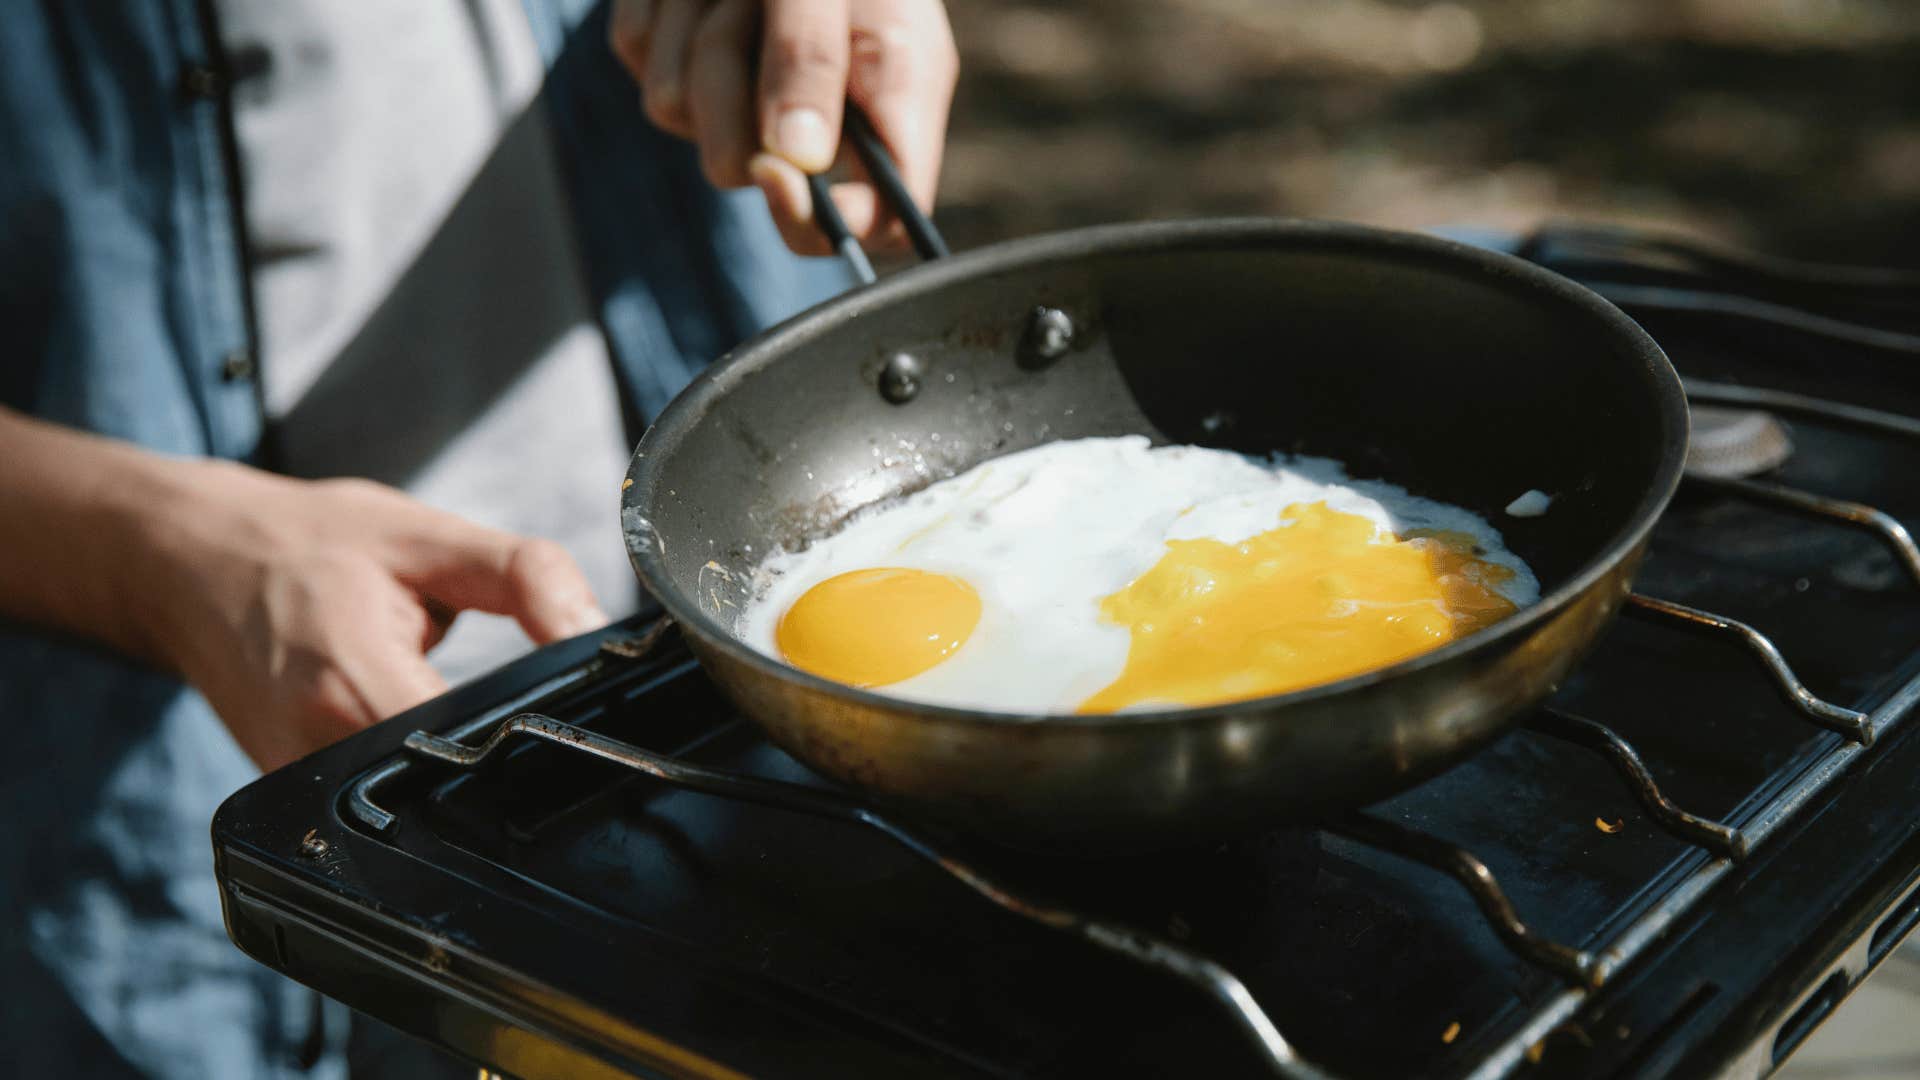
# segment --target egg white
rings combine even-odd
[[[778,660],[775,631],[782,615],[805,590],[836,574],[872,567],[908,567],[948,574],[968,582],[980,595],[983,614],[969,639],[945,661],[913,678],[876,689],[894,697],[994,711],[1037,714],[1069,712],[1119,676],[1129,653],[1130,632],[1100,619],[1099,602],[1151,568],[1165,553],[1167,540],[1205,537],[1231,543],[1273,529],[1288,504],[1318,501],[1374,521],[1377,536],[1414,528],[1451,530],[1475,536],[1486,560],[1514,571],[1497,591],[1522,608],[1540,598],[1538,581],[1490,523],[1467,510],[1415,496],[1389,483],[1350,480],[1338,461],[1290,456],[1265,462],[1222,450],[1185,446],[1152,447],[1143,435],[1055,442],[995,459],[912,495],[862,511],[838,532],[796,552],[777,552],[757,569],[751,599],[736,628],[744,643]]]

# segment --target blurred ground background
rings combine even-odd
[[[1919,266],[1920,259],[1920,103],[1920,2],[1895,0],[948,0],[964,63],[942,193],[941,218],[956,247],[1106,220],[1246,213],[1335,218],[1406,227],[1465,222],[1521,227],[1553,216],[1653,224],[1802,257]]]

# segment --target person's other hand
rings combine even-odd
[[[899,165],[905,184],[923,209],[931,210],[959,60],[941,0],[614,0],[609,26],[611,46],[641,86],[646,114],[661,128],[696,142],[708,180],[724,189],[758,185],[788,246],[803,254],[826,254],[830,249],[813,224],[813,208],[804,174],[827,171],[838,155],[843,104],[849,96],[863,107]],[[878,247],[902,244],[905,234],[853,160],[854,181],[834,185],[832,198],[856,236]]]
[[[445,683],[424,657],[460,610],[473,609],[513,616],[534,641],[543,643],[594,629],[606,622],[580,570],[564,549],[550,542],[507,534],[422,505],[395,489],[361,480],[298,481],[223,462],[178,462],[178,485],[143,525],[135,559],[136,601],[150,650],[204,694],[243,748],[264,769],[272,769],[444,691]]]

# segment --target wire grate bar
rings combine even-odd
[[[1868,505],[1830,498],[1783,485],[1735,478],[1713,478],[1689,475],[1689,482],[1724,492],[1733,496],[1855,526],[1875,534],[1889,547],[1916,584],[1920,584],[1920,548],[1904,525],[1887,513]]]
[[[1673,803],[1661,790],[1635,748],[1611,729],[1600,723],[1553,708],[1544,708],[1528,723],[1531,728],[1544,734],[1583,746],[1605,755],[1627,782],[1643,806],[1663,828],[1679,838],[1721,856],[1739,861],[1751,852],[1751,841],[1738,830],[1722,823],[1686,812]]]
[[[1731,860],[1709,861],[1624,930],[1601,953],[1600,967],[1603,978],[1627,964],[1695,907],[1732,869]],[[1837,747],[1754,816],[1743,829],[1757,847],[1787,821],[1791,821],[1812,798],[1829,787],[1864,751],[1859,745],[1845,745]],[[1585,987],[1569,987],[1542,1007],[1527,1024],[1498,1047],[1469,1074],[1469,1080],[1489,1080],[1509,1076],[1520,1068],[1528,1048],[1576,1013],[1590,994]],[[1920,703],[1920,675],[1908,681],[1874,712],[1872,724],[1875,731],[1886,731],[1904,722]]]
[[[1693,403],[1763,410],[1827,423],[1836,426],[1856,428],[1904,439],[1920,440],[1920,418],[1833,401],[1787,391],[1682,378],[1683,388],[1688,399]]]
[[[1363,815],[1353,815],[1328,828],[1330,832],[1426,865],[1451,876],[1466,889],[1503,943],[1518,955],[1556,973],[1578,987],[1598,988],[1606,974],[1594,955],[1548,939],[1522,921],[1490,869],[1481,860],[1468,851],[1402,825]]]
[[[1237,976],[1216,962],[1159,937],[1062,907],[1027,899],[917,833],[900,826],[842,792],[701,767],[650,751],[538,713],[521,713],[498,725],[479,746],[423,731],[414,731],[404,742],[410,752],[461,769],[477,766],[514,736],[534,737],[628,767],[676,787],[779,809],[870,826],[947,873],[996,906],[1034,922],[1077,937],[1146,966],[1177,977],[1206,993],[1225,1009],[1276,1075],[1292,1080],[1330,1080],[1329,1075],[1299,1056]]]
[[[1874,733],[1866,714],[1828,702],[1814,694],[1799,680],[1771,640],[1750,625],[1728,617],[1637,593],[1631,593],[1626,611],[1661,620],[1736,638],[1742,641],[1770,673],[1779,689],[1802,714],[1818,725],[1841,734],[1864,747],[1872,744]]]
[[[660,616],[635,637],[614,637],[601,641],[600,656],[556,676],[454,728],[449,734],[456,739],[468,738],[485,730],[551,696],[587,682],[602,670],[604,656],[624,661],[637,661],[645,658],[654,650],[674,624],[670,617]],[[376,801],[383,786],[406,773],[411,760],[402,754],[394,754],[351,785],[346,802],[348,813],[378,834],[388,834],[397,824],[397,818]]]

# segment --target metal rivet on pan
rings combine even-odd
[[[320,858],[328,852],[330,846],[327,841],[317,836],[317,829],[311,829],[304,836],[299,846],[300,853],[307,858]]]
[[[895,354],[889,358],[881,369],[878,386],[881,394],[886,400],[895,404],[902,404],[914,398],[921,388],[924,371],[922,363],[912,355],[904,352]]]
[[[1050,364],[1064,356],[1072,345],[1075,328],[1071,318],[1061,309],[1042,306],[1034,309],[1020,348],[1020,361],[1028,367],[1042,367]]]

